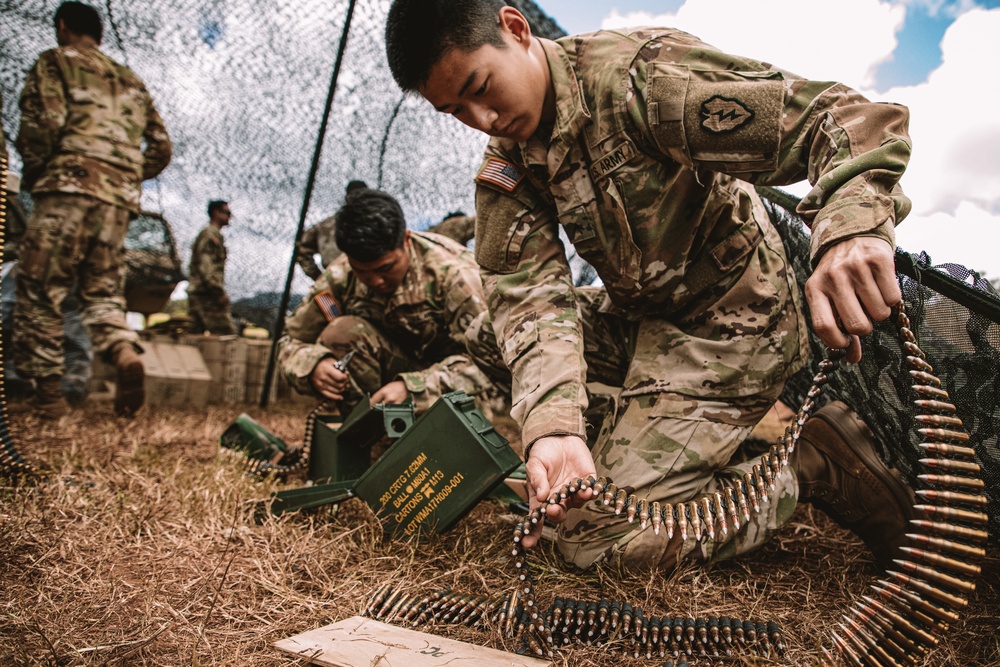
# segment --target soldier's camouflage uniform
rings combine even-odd
[[[194,241],[189,269],[188,306],[190,316],[194,319],[193,332],[198,333],[207,332],[217,335],[230,335],[235,333],[235,326],[231,314],[226,291],[224,276],[227,253],[222,232],[216,225],[210,224],[201,230]]]
[[[312,280],[318,280],[326,267],[342,254],[335,241],[336,216],[330,216],[305,230],[296,246],[295,255],[295,261]],[[316,264],[314,257],[317,253],[321,256],[322,268]]]
[[[474,237],[475,229],[475,216],[459,215],[450,216],[445,218],[439,223],[428,228],[426,231],[441,234],[450,238],[465,246]]]
[[[720,53],[687,34],[670,29],[642,28],[626,32],[608,31],[550,41],[542,39],[556,97],[556,118],[549,143],[535,135],[523,144],[493,138],[477,178],[476,254],[501,350],[514,375],[512,416],[521,423],[525,444],[558,433],[584,436],[585,364],[577,303],[556,226],[561,224],[581,256],[595,266],[610,296],[600,309],[621,319],[620,334],[608,356],[625,358],[622,398],[592,447],[597,470],[652,501],[677,503],[717,489],[750,468],[741,461],[740,444],[776,399],[787,378],[807,361],[806,328],[795,280],[779,238],[750,183],[780,185],[808,178],[813,187],[798,211],[812,226],[812,262],[834,243],[861,234],[894,242],[894,222],[903,218],[911,206],[896,184],[911,153],[905,107],[871,103],[841,84],[806,81],[756,61]],[[558,545],[567,559],[583,567],[604,559],[669,566],[683,556],[706,558],[729,556],[757,547],[790,516],[797,498],[797,482],[788,474],[778,481],[776,500],[737,535],[715,545],[667,540],[620,519],[593,501],[559,526]]]
[[[125,323],[123,244],[129,221],[138,213],[142,180],[156,177],[169,163],[172,147],[163,123],[144,84],[132,71],[93,48],[68,45],[43,52],[28,74],[20,100],[21,122],[16,144],[23,161],[23,185],[33,193],[35,204],[21,248],[16,290],[14,355],[16,371],[23,376],[39,378],[63,374],[62,315],[59,308],[74,281],[78,280],[84,320],[97,353],[105,354],[119,342],[127,341],[139,348],[136,335]]]
[[[474,361],[486,359],[502,364],[496,355],[494,338],[466,330],[486,310],[478,269],[471,252],[444,236],[411,231],[408,270],[401,285],[391,296],[377,293],[358,281],[345,256],[336,259],[325,271],[285,324],[285,332],[279,342],[279,364],[290,385],[301,393],[318,395],[309,379],[319,361],[328,357],[342,358],[351,348],[356,352],[348,368],[355,390],[346,402],[350,405],[358,400],[357,392],[373,393],[389,382],[402,379],[413,398],[415,411],[423,411],[445,392],[461,390],[480,399],[478,404],[488,409],[497,405],[498,392]]]

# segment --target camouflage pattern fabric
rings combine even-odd
[[[214,335],[231,335],[236,333],[236,327],[228,303],[220,300],[220,296],[212,293],[194,292],[188,292],[188,310],[192,320],[190,333],[203,333],[207,332]]]
[[[779,385],[756,397],[713,400],[663,392],[622,398],[614,413],[607,415],[592,450],[598,475],[607,475],[627,485],[629,491],[651,502],[676,503],[689,501],[705,493],[717,492],[728,482],[733,483],[759,463],[759,452],[744,452],[740,448],[755,425],[772,406],[783,385]],[[571,510],[566,521],[558,526],[557,543],[563,556],[573,564],[585,568],[602,561],[626,565],[646,564],[672,569],[682,557],[704,562],[746,553],[760,546],[789,519],[797,503],[798,487],[793,473],[776,478],[773,499],[736,532],[699,543],[690,533],[684,541],[679,533],[669,541],[662,530],[657,536],[650,527],[627,522],[601,501],[592,501],[579,510]]]
[[[16,145],[22,157],[24,187],[35,194],[53,192],[84,194],[104,202],[139,213],[141,181],[157,176],[170,162],[172,148],[166,129],[143,82],[129,69],[94,48],[67,46],[43,51],[29,72],[20,98],[21,122]]]
[[[221,229],[213,224],[209,224],[199,232],[193,245],[189,271],[188,304],[189,313],[194,320],[193,333],[208,332],[219,335],[235,334],[235,326],[229,310],[229,300],[225,288],[225,266],[227,254]]]
[[[424,410],[443,393],[460,389],[473,396],[496,391],[474,359],[476,334],[467,334],[470,324],[486,310],[477,267],[470,251],[444,236],[411,231],[410,266],[401,286],[392,295],[382,295],[368,289],[353,273],[345,255],[337,259],[326,270],[285,323],[285,331],[279,342],[279,363],[290,385],[301,393],[316,394],[309,377],[323,357],[342,357],[350,348],[358,351],[348,370],[364,391],[374,391],[393,379],[402,379],[413,397],[416,411]],[[497,358],[494,353],[491,360],[478,360],[487,365]]]
[[[20,245],[27,228],[27,217],[23,204],[11,192],[3,193],[6,217],[4,223],[4,235],[2,255],[3,264],[16,261],[19,256]]]
[[[60,306],[63,317],[63,344],[64,370],[61,383],[62,390],[69,400],[77,401],[87,394],[91,376],[93,357],[91,340],[82,321],[81,306],[75,288],[71,288],[67,297]],[[17,269],[17,262],[4,260],[0,290],[0,297],[2,333],[0,340],[13,341],[13,314],[16,301],[15,288]],[[8,388],[21,386],[22,380],[14,370],[12,362],[5,358],[4,369],[4,378]],[[6,350],[7,355],[11,354],[9,346]]]
[[[330,216],[304,231],[300,240],[296,245],[295,254],[295,261],[307,276],[314,280],[318,280],[322,274],[324,268],[342,254],[335,241],[336,216]],[[321,257],[322,266],[317,266],[314,257],[318,253]]]
[[[128,210],[85,195],[67,194],[44,194],[35,196],[35,204],[22,245],[16,280],[16,300],[13,319],[14,329],[13,354],[15,370],[23,378],[39,378],[64,375],[62,304],[75,284],[82,308],[82,320],[89,333],[95,354],[105,354],[120,341],[129,341],[138,347],[136,334],[125,322],[122,262],[124,240],[131,214]]]
[[[463,245],[467,244],[474,238],[476,216],[460,215],[450,215],[439,223],[430,227],[426,231],[428,232],[441,234],[450,238]]]
[[[598,466],[624,485],[640,474],[618,450],[643,452],[664,479],[648,492],[678,498],[694,487],[710,489],[724,478],[725,459],[808,355],[807,332],[797,289],[780,239],[750,183],[786,184],[808,178],[814,186],[798,211],[812,227],[813,262],[833,243],[857,235],[876,235],[894,244],[893,228],[911,206],[896,184],[910,156],[905,107],[871,103],[841,84],[806,81],[756,61],[720,53],[687,34],[670,29],[642,28],[627,32],[608,31],[542,42],[555,90],[556,119],[547,142],[547,128],[521,144],[496,138],[489,143],[477,180],[476,255],[503,357],[513,371],[513,417],[520,423],[526,445],[546,435],[569,434],[586,437],[585,344],[579,304],[558,232],[560,224],[581,256],[595,267],[610,297],[600,310],[635,324],[623,392],[622,421],[606,425],[615,452],[598,450]],[[562,528],[560,541],[568,550],[570,533],[586,534],[599,544],[570,557],[584,564],[613,548],[626,560],[673,557],[626,546],[632,537],[603,534],[586,521]],[[780,512],[731,546],[734,551],[751,548],[785,516]],[[705,427],[676,412],[643,416],[641,408],[682,403],[685,414],[705,416]],[[681,443],[695,453],[691,458],[671,456]],[[740,423],[726,436],[726,419]]]

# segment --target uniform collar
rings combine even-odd
[[[561,165],[584,127],[591,121],[591,115],[583,98],[580,84],[569,58],[560,43],[542,38],[540,40],[549,68],[555,98],[556,116],[550,141],[546,142],[534,135],[521,145],[524,155],[536,154],[541,147],[546,155],[546,164],[549,174],[554,174]]]

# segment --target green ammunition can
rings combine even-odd
[[[384,437],[399,438],[413,425],[412,401],[401,404],[381,404],[370,406],[369,396],[365,396],[343,422],[339,416],[317,416],[313,429],[307,474],[308,479],[317,482],[339,482],[358,479],[369,467],[372,447]]]
[[[472,398],[461,391],[443,395],[356,482],[353,493],[368,504],[383,523],[387,534],[409,537],[423,530],[445,531],[450,528],[502,481],[507,475],[521,464],[520,458],[475,405]]]
[[[244,452],[247,458],[263,461],[278,462],[289,451],[285,442],[270,432],[245,413],[242,413],[230,424],[220,437],[219,445],[228,449]]]

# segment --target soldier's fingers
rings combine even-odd
[[[529,484],[534,493],[535,507],[547,501],[550,491],[550,485],[548,479],[548,473],[544,465],[535,458],[529,457],[526,466],[526,474]]]
[[[817,290],[810,290],[808,283],[806,292],[812,316],[813,329],[818,337],[829,347],[837,349],[845,347],[850,343],[849,338],[838,326],[837,317],[830,299],[825,293]]]
[[[850,335],[850,341],[845,358],[845,361],[849,363],[858,363],[862,357],[860,338],[854,335]]]

